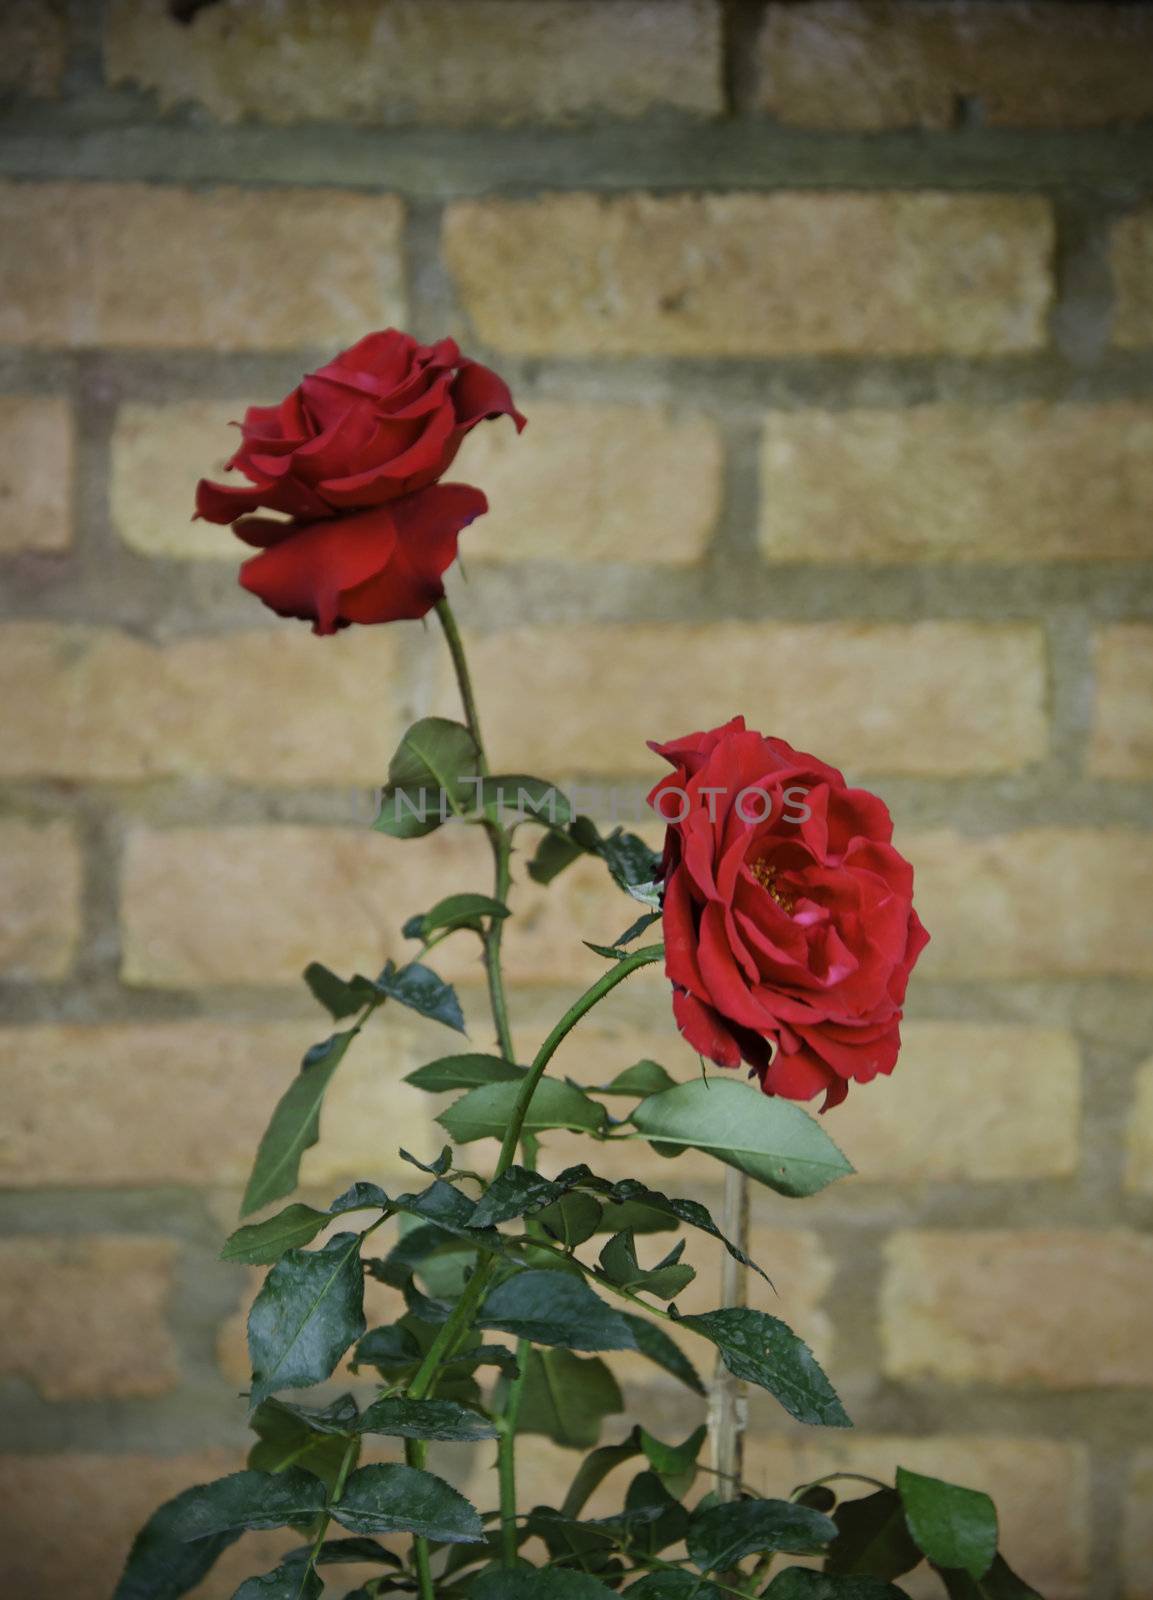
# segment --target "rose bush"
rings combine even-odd
[[[223,485],[202,479],[197,488],[196,515],[232,527],[238,537],[261,552],[242,566],[240,582],[279,614],[313,621],[316,633],[326,634],[351,623],[376,623],[423,616],[443,595],[442,574],[456,557],[459,532],[488,508],[483,493],[466,485],[440,483],[467,433],[481,421],[509,415],[520,431],[525,424],[503,380],[485,366],[465,358],[450,338],[428,347],[391,328],[373,333],[309,376],[276,407],[250,407],[241,426],[242,444],[227,465],[247,477],[248,485]]]
[[[722,1066],[750,1065],[766,1093],[805,1101],[823,1092],[825,1109],[845,1099],[851,1081],[865,1082],[894,1068],[900,1045],[899,1023],[909,974],[928,938],[912,905],[913,868],[892,846],[892,821],[885,803],[866,790],[850,788],[838,770],[778,739],[752,732],[740,716],[718,729],[651,746],[676,769],[652,790],[650,802],[667,823],[663,915],[667,973],[674,986],[674,1009],[680,1031],[701,1055]]]

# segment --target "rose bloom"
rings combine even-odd
[[[303,381],[276,407],[250,407],[241,426],[242,444],[227,465],[250,480],[246,485],[224,485],[202,480],[197,488],[196,515],[231,527],[240,539],[262,552],[242,565],[240,583],[281,615],[312,620],[316,633],[326,634],[352,622],[373,623],[423,616],[443,595],[442,575],[456,557],[459,532],[488,508],[484,495],[468,485],[440,483],[467,433],[482,420],[510,415],[520,432],[525,424],[504,382],[492,370],[463,357],[452,339],[425,346],[395,329],[370,334]]]
[[[823,1110],[844,1100],[850,1084],[892,1072],[900,1048],[899,1026],[909,974],[928,938],[912,906],[913,868],[893,847],[891,815],[879,797],[847,786],[841,772],[782,741],[748,730],[740,716],[720,728],[651,747],[676,769],[653,789],[648,801],[668,824],[664,857],[663,927],[676,1023],[697,1053],[726,1068],[747,1062],[766,1093],[804,1101],[824,1093]]]

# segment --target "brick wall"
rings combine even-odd
[[[1153,977],[1153,6],[641,0],[220,0],[180,30],[160,0],[14,0],[0,16],[0,546],[4,585],[0,949],[5,974],[0,1182],[4,1513],[18,1533],[9,1582],[23,1600],[103,1600],[133,1525],[164,1494],[238,1459],[245,1273],[213,1262],[266,1114],[319,1024],[297,978],[306,958],[366,967],[396,945],[400,917],[480,875],[474,840],[449,833],[405,847],[366,833],[369,793],[406,718],[451,703],[436,640],[414,625],[320,641],[272,619],[235,587],[236,550],[225,532],[188,521],[193,480],[227,454],[226,422],[245,402],[277,398],[316,357],[389,320],[429,337],[449,332],[510,377],[532,428],[473,436],[461,465],[492,497],[492,516],[465,537],[468,584],[456,581],[499,763],[587,781],[638,783],[650,769],[644,743],[739,711],[875,783],[892,802],[931,930],[897,1078],[851,1096],[832,1127],[863,1175],[804,1207],[761,1196],[755,1219],[785,1314],[827,1359],[859,1428],[843,1441],[783,1429],[780,1412],[754,1403],[750,1475],[777,1492],[836,1463],[872,1472],[902,1462],[990,1488],[1002,1505],[1009,1555],[1051,1600],[1147,1600],[1152,1591]],[[396,1141],[431,1152],[430,1105],[398,1079],[436,1039],[390,1023],[349,1058],[303,1176],[324,1201],[345,1176],[390,1176]],[[617,932],[622,910],[597,873],[578,866],[546,896],[518,884],[509,958],[526,1049],[595,961],[575,941]],[[592,1082],[645,1053],[692,1072],[652,978],[620,996],[564,1064]],[[629,1371],[630,1400],[679,1437],[685,1402]],[[478,968],[454,955],[444,965],[479,1018]],[[680,1181],[715,1187],[717,1167],[685,1156]],[[547,1479],[557,1455],[533,1441],[524,1456]]]

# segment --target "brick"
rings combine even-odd
[[[1116,222],[1111,232],[1111,261],[1115,294],[1114,341],[1123,347],[1138,348],[1153,345],[1153,207],[1134,211]]]
[[[742,709],[751,725],[806,747],[820,727],[823,757],[861,771],[948,774],[1010,770],[1042,756],[1046,743],[1044,644],[1039,629],[1029,625],[935,622],[901,625],[826,623],[727,622],[716,624],[577,624],[565,628],[519,628],[470,640],[470,658],[486,711],[486,735],[497,763],[513,771],[658,774],[661,765],[646,748],[646,741],[718,725]],[[623,696],[620,685],[644,683],[645,694]],[[867,703],[845,685],[868,683]],[[451,705],[447,667],[441,705]],[[531,698],[511,686],[532,684]]]
[[[1119,829],[1038,828],[988,837],[967,837],[948,829],[897,840],[917,871],[917,905],[934,939],[920,960],[918,974],[926,977],[1012,979],[1052,976],[1144,975],[1153,972],[1153,931],[1144,910],[1153,894],[1153,835]]]
[[[1090,772],[1105,777],[1134,780],[1153,777],[1153,626],[1146,624],[1118,624],[1100,629],[1094,641],[1094,726],[1087,759]]]
[[[208,1481],[243,1467],[243,1453],[219,1450],[193,1455],[148,1456],[140,1454],[93,1453],[0,1455],[0,1486],[7,1512],[6,1581],[20,1600],[58,1600],[64,1593],[78,1600],[97,1600],[113,1591],[133,1537],[157,1506],[191,1485]],[[204,1584],[196,1590],[197,1600],[229,1600],[244,1577],[271,1569],[284,1551],[299,1545],[301,1536],[289,1529],[249,1535],[223,1555]],[[341,1571],[353,1574],[362,1569],[347,1567]]]
[[[233,451],[238,434],[230,425],[243,414],[244,402],[232,401],[179,401],[158,405],[127,403],[119,408],[112,437],[109,494],[112,525],[124,543],[145,556],[179,559],[214,560],[238,565],[247,552],[228,529],[193,517],[195,486],[200,477],[225,479],[225,466]]]
[[[184,987],[219,984],[297,984],[306,962],[319,958],[337,971],[378,971],[387,955],[399,959],[414,952],[398,931],[406,916],[464,888],[488,889],[491,873],[487,847],[479,830],[450,825],[422,843],[389,840],[369,832],[284,826],[134,831],[127,839],[122,883],[124,980],[134,985]],[[527,882],[520,871],[510,902],[516,914],[506,937],[508,979],[513,984],[589,982],[603,971],[603,961],[581,948],[580,940],[613,938],[630,919],[634,903],[621,894],[598,861],[576,863],[550,891]],[[458,936],[436,952],[432,965],[449,980],[472,986],[484,982],[475,938]]]
[[[745,1478],[756,1491],[769,1496],[787,1495],[794,1486],[839,1470],[856,1472],[893,1482],[897,1465],[991,1493],[998,1509],[1001,1548],[1012,1566],[1048,1600],[1080,1600],[1093,1590],[1089,1582],[1089,1460],[1084,1446],[1036,1438],[1010,1438],[980,1434],[906,1437],[863,1433],[859,1430],[784,1434],[761,1430],[756,1416],[746,1450]],[[920,1599],[940,1593],[940,1582],[926,1573],[900,1579],[901,1588]],[[867,1485],[838,1485],[846,1495],[867,1494]]]
[[[8,1188],[243,1185],[274,1106],[289,1084],[307,1047],[330,1029],[320,1013],[313,1022],[254,1024],[200,1021],[95,1026],[51,1024],[1,1030],[9,1115],[0,1135],[0,1181]],[[395,1147],[401,1143],[418,1155],[439,1149],[426,1095],[400,1081],[415,1063],[411,1039],[394,1016],[385,1028],[374,1024],[347,1054],[326,1095],[320,1142],[303,1156],[302,1182],[322,1189],[371,1175],[406,1173]]]
[[[57,97],[67,60],[68,45],[67,0],[7,0],[0,21],[0,90],[33,98]]]
[[[1091,126],[1138,121],[1153,114],[1153,87],[1146,66],[1153,39],[1153,20],[1138,9],[1110,4],[1003,4],[969,0],[911,4],[904,0],[818,0],[804,5],[770,5],[757,45],[758,107],[786,124],[805,127],[873,130],[908,127],[950,128],[956,125],[961,102],[973,101],[984,125],[1032,127]]]
[[[890,563],[906,561],[1004,562],[1148,559],[1153,556],[1153,539],[1147,509],[1153,490],[1153,405],[1119,400],[1096,405],[1031,401],[994,407],[945,404],[896,409],[875,407],[837,411],[807,410],[773,412],[766,420],[762,448],[761,546],[769,561]],[[1089,458],[1102,464],[1089,482],[1078,465]]]
[[[63,396],[27,396],[0,398],[0,553],[19,550],[59,551],[67,548],[72,539],[71,516],[73,456],[72,424],[69,403]]]
[[[1153,1193],[1153,1058],[1139,1068],[1135,1081],[1135,1093],[1130,1108],[1126,1127],[1127,1149],[1126,1185],[1130,1191],[1140,1193]]]
[[[834,354],[914,355],[934,352],[979,355],[1039,349],[1051,292],[1052,217],[1045,202],[1032,198],[939,193],[793,193],[686,196],[555,194],[532,200],[461,201],[448,207],[444,227],[444,256],[480,338],[495,348],[524,355],[788,356]]]
[[[76,839],[66,823],[37,825],[11,821],[0,824],[0,972],[9,979],[21,980],[62,978],[70,971],[80,934],[83,867]]]
[[[0,1358],[0,1371],[28,1382],[46,1401],[152,1398],[174,1389],[178,1381],[177,1356],[167,1316],[176,1247],[171,1241],[147,1237],[74,1235],[67,1237],[31,1236],[0,1241],[0,1300],[3,1304],[6,1335]]]
[[[14,709],[14,723],[0,753],[0,771],[4,776],[133,780],[174,776],[214,776],[255,784],[369,784],[380,780],[402,731],[390,693],[398,677],[398,644],[394,631],[357,629],[330,640],[316,640],[305,627],[281,624],[210,638],[181,638],[159,646],[117,630],[73,624],[18,622],[0,626],[0,694]]]
[[[1119,1230],[913,1231],[896,1234],[886,1243],[886,1274],[882,1291],[882,1332],[886,1370],[892,1377],[1066,1389],[1153,1385],[1153,1354],[1144,1320],[1153,1288],[1153,1240],[1133,1232]]]
[[[22,250],[8,253],[0,270],[0,342],[26,346],[269,350],[348,344],[368,327],[406,321],[400,249],[404,207],[396,197],[311,189],[186,188],[132,183],[4,182],[0,184],[0,230],[21,237]]]
[[[1080,1123],[1080,1056],[1074,1037],[1059,1029],[913,1020],[902,1025],[902,1052],[893,1076],[852,1092],[829,1131],[853,1162],[861,1180],[893,1184],[927,1181],[1013,1181],[1072,1176],[1078,1168]]]
[[[464,559],[509,563],[528,560],[688,565],[702,557],[719,516],[723,466],[722,446],[716,426],[701,415],[671,415],[656,408],[624,406],[570,406],[535,400],[529,407],[531,432],[521,440],[509,429],[477,429],[468,437],[454,471],[483,487],[492,509],[467,534]]]
[[[114,0],[104,41],[107,80],[152,91],[162,110],[194,103],[225,122],[251,117],[274,123],[336,120],[355,123],[510,124],[526,120],[562,122],[595,114],[630,118],[661,107],[699,114],[722,113],[720,9],[712,0],[539,0],[392,0],[383,13],[377,0],[352,0],[335,10],[316,0],[228,0],[197,16],[192,27],[179,30],[171,20],[165,0]]]
[[[1149,1577],[1153,1570],[1153,1450],[1145,1449],[1137,1452],[1132,1460],[1126,1498],[1122,1542],[1123,1600],[1147,1600]]]

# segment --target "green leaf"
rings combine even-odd
[[[789,1414],[805,1424],[847,1427],[852,1425],[828,1379],[805,1343],[781,1321],[755,1309],[736,1307],[681,1318],[682,1324],[700,1333],[717,1345],[726,1366],[736,1377],[754,1383],[775,1396]]]
[[[764,1600],[907,1600],[905,1592],[882,1580],[868,1575],[833,1575],[801,1568],[791,1567],[779,1573],[764,1592]]]
[[[405,926],[406,935],[427,940],[431,934],[443,930],[464,928],[482,932],[485,918],[500,920],[510,916],[509,908],[493,898],[482,894],[465,892],[448,896],[435,904],[431,910],[412,919]]]
[[[386,1464],[361,1467],[349,1477],[339,1502],[331,1510],[336,1520],[353,1532],[371,1534],[409,1532],[440,1543],[467,1543],[481,1540],[483,1533],[480,1517],[473,1506],[443,1479],[421,1470],[400,1465]]]
[[[176,1538],[189,1541],[249,1530],[267,1530],[310,1520],[324,1509],[327,1496],[323,1482],[311,1473],[294,1467],[275,1474],[249,1470],[238,1472],[210,1483],[190,1488],[170,1504],[169,1530]]]
[[[518,1568],[514,1570],[489,1570],[475,1579],[469,1588],[469,1600],[614,1600],[613,1592],[591,1576],[557,1567],[540,1570]]]
[[[468,1089],[496,1082],[516,1081],[524,1077],[526,1069],[497,1056],[481,1054],[462,1054],[441,1058],[421,1066],[405,1077],[405,1082],[431,1093],[438,1093],[461,1089]]]
[[[599,1088],[596,1092],[612,1095],[626,1095],[646,1097],[662,1093],[675,1086],[675,1081],[663,1066],[652,1060],[644,1059],[623,1070],[610,1083]]]
[[[899,1577],[915,1568],[921,1560],[921,1553],[909,1534],[900,1497],[894,1489],[883,1489],[867,1496],[841,1501],[834,1514],[838,1534],[829,1551],[826,1566],[827,1572],[842,1574],[864,1574],[887,1579]]]
[[[267,1473],[279,1473],[291,1466],[298,1466],[319,1478],[331,1489],[342,1469],[349,1442],[348,1434],[356,1431],[358,1417],[355,1403],[347,1396],[337,1403],[340,1408],[334,1416],[332,1408],[316,1412],[290,1406],[275,1399],[265,1400],[253,1414],[250,1424],[259,1437],[249,1452],[247,1464],[249,1468]]]
[[[416,1400],[398,1396],[381,1398],[369,1405],[360,1422],[361,1432],[416,1439],[468,1442],[497,1438],[499,1431],[489,1419],[455,1402],[437,1399]]]
[[[241,1530],[214,1535],[188,1543],[174,1531],[174,1523],[181,1518],[185,1496],[195,1491],[185,1491],[155,1511],[135,1537],[112,1600],[177,1600],[199,1585],[215,1564],[220,1555],[241,1536]]]
[[[729,1254],[740,1263],[751,1268],[771,1283],[762,1269],[718,1229],[706,1207],[695,1201],[669,1196],[649,1188],[636,1180],[624,1179],[611,1186],[609,1196],[616,1202],[639,1205],[651,1212],[662,1212],[678,1223],[684,1223],[704,1232],[721,1243]]]
[[[375,1183],[359,1181],[354,1183],[332,1202],[328,1209],[329,1218],[346,1213],[361,1210],[372,1210],[389,1211],[393,1209],[393,1202],[387,1193]]]
[[[586,852],[585,847],[574,840],[569,832],[546,832],[540,839],[535,853],[527,868],[529,877],[543,885],[547,885],[573,862]]]
[[[623,1320],[628,1324],[640,1353],[699,1395],[706,1395],[706,1388],[691,1361],[661,1327],[644,1318],[623,1312]]]
[[[679,1241],[665,1257],[652,1268],[643,1268],[637,1259],[634,1236],[630,1230],[614,1235],[604,1246],[599,1257],[600,1269],[610,1281],[633,1292],[646,1292],[667,1302],[673,1300],[696,1276],[695,1269],[679,1260],[684,1248],[684,1240]]]
[[[519,1431],[545,1436],[568,1448],[588,1449],[597,1443],[604,1417],[622,1412],[624,1403],[618,1384],[607,1366],[599,1357],[581,1357],[565,1349],[529,1349],[526,1370],[518,1418]]]
[[[369,1538],[355,1536],[323,1541],[315,1558],[317,1565],[334,1564],[361,1564],[368,1563],[385,1565],[399,1569],[403,1564],[397,1555]],[[285,1558],[285,1563],[303,1563],[310,1558],[312,1546],[306,1545],[293,1550]]]
[[[722,1591],[695,1574],[687,1571],[658,1571],[646,1574],[639,1582],[630,1586],[624,1595],[640,1600],[727,1600]]]
[[[1011,1569],[999,1553],[986,1574],[981,1579],[974,1579],[963,1570],[950,1570],[934,1567],[935,1574],[941,1581],[950,1600],[1041,1600],[1041,1596]]]
[[[563,1197],[565,1190],[562,1186],[543,1176],[513,1163],[503,1174],[494,1179],[477,1205],[474,1220],[475,1226],[493,1226],[520,1216],[531,1214]]]
[[[248,1344],[253,1371],[251,1401],[253,1408],[278,1389],[307,1387],[330,1376],[348,1347],[365,1333],[363,1306],[364,1282],[360,1259],[360,1235],[345,1233],[334,1236],[322,1249],[314,1251],[290,1250],[268,1274],[248,1318]]]
[[[454,989],[429,968],[415,961],[398,970],[390,961],[376,980],[376,987],[384,994],[421,1015],[462,1033],[466,1032],[463,1014]]]
[[[561,1508],[561,1515],[573,1519],[579,1518],[589,1498],[607,1475],[618,1466],[640,1454],[639,1431],[635,1426],[628,1437],[619,1444],[602,1446],[590,1452],[578,1468]]]
[[[819,1553],[836,1535],[836,1526],[828,1517],[807,1507],[785,1500],[765,1499],[736,1501],[715,1505],[694,1514],[688,1530],[687,1545],[690,1559],[704,1572],[729,1570],[748,1555],[780,1551],[804,1555]]]
[[[389,765],[389,782],[382,791],[380,812],[373,826],[376,830],[393,837],[410,838],[424,836],[443,824],[451,813],[466,814],[476,793],[475,777],[480,765],[479,753],[470,731],[459,723],[436,717],[419,720],[405,734]]]
[[[993,1501],[985,1494],[953,1485],[898,1467],[896,1482],[911,1537],[929,1560],[939,1567],[960,1569],[975,1579],[981,1579],[991,1566],[997,1550],[997,1517]]]
[[[336,1034],[312,1047],[303,1058],[300,1072],[280,1100],[260,1144],[241,1207],[241,1216],[247,1215],[291,1193],[297,1185],[301,1155],[318,1140],[320,1110],[329,1082],[355,1036],[355,1029]]]
[[[683,1083],[643,1101],[632,1114],[633,1125],[663,1153],[677,1153],[688,1147],[703,1150],[780,1193],[794,1197],[812,1195],[839,1178],[851,1173],[854,1169],[817,1122],[792,1101],[768,1096],[740,1080],[712,1076]]]
[[[330,1012],[334,1019],[339,1020],[358,1011],[374,998],[374,986],[365,977],[357,976],[350,980],[343,980],[322,964],[314,961],[305,968],[303,978],[315,999]]]
[[[324,1593],[324,1584],[312,1567],[304,1563],[285,1563],[265,1575],[246,1579],[236,1591],[231,1600],[318,1600]]]
[[[253,1265],[273,1264],[287,1249],[307,1245],[332,1219],[332,1215],[307,1205],[298,1203],[289,1206],[276,1215],[260,1223],[243,1226],[229,1236],[219,1259]]]
[[[572,819],[571,807],[566,796],[553,782],[516,773],[485,777],[480,787],[480,801],[483,808],[493,807],[514,814],[520,820],[535,821],[550,827],[562,827]]]
[[[537,1223],[570,1252],[595,1234],[601,1223],[603,1208],[597,1200],[585,1193],[575,1191],[565,1195],[537,1213]]]
[[[657,911],[644,914],[633,922],[613,943],[616,948],[624,947],[633,942],[650,927],[661,920],[661,913]]]
[[[420,1345],[410,1330],[399,1324],[378,1327],[366,1333],[357,1345],[351,1365],[354,1370],[363,1365],[375,1367],[386,1379],[399,1377],[419,1364],[422,1354]]]
[[[589,1351],[636,1349],[636,1339],[624,1318],[596,1296],[581,1279],[552,1271],[521,1270],[491,1290],[478,1311],[475,1321],[478,1327],[496,1329],[542,1344]]]
[[[474,1089],[445,1110],[435,1119],[458,1145],[486,1137],[503,1138],[521,1087],[520,1082],[496,1082]],[[523,1126],[524,1133],[538,1133],[554,1127],[598,1132],[605,1123],[605,1110],[575,1087],[561,1080],[545,1077],[539,1082]]]
[[[681,1500],[691,1487],[696,1476],[699,1453],[707,1437],[707,1427],[702,1424],[680,1445],[667,1445],[641,1427],[638,1431],[639,1442],[649,1465],[670,1494]]]

